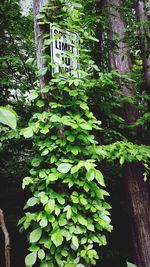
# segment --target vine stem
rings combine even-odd
[[[4,235],[5,241],[5,263],[6,267],[10,267],[10,239],[8,231],[6,227],[4,216],[4,214],[2,210],[0,208],[0,226]]]

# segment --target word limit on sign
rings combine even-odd
[[[53,66],[52,70],[52,74],[57,73],[62,74],[60,75],[67,74],[67,76],[71,75],[71,71],[77,69],[78,67],[78,62],[77,58],[78,54],[78,47],[77,49],[78,43],[78,34],[67,31],[69,30],[64,31],[60,29],[53,24],[51,24],[50,29],[51,46],[51,55]]]

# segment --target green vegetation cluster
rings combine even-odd
[[[28,174],[23,181],[23,189],[27,188],[32,193],[25,206],[25,216],[20,220],[21,230],[26,230],[30,244],[29,253],[25,258],[26,266],[40,265],[42,267],[64,266],[66,267],[95,265],[98,258],[97,247],[106,245],[106,231],[112,231],[109,212],[110,206],[105,199],[109,195],[106,189],[106,180],[103,175],[104,165],[113,166],[114,171],[127,162],[140,161],[145,165],[144,176],[146,181],[149,168],[150,148],[148,144],[149,115],[147,105],[149,97],[145,91],[140,89],[143,83],[141,57],[137,48],[137,36],[131,34],[133,28],[137,27],[133,15],[130,11],[130,1],[126,4],[126,9],[130,23],[128,31],[131,43],[131,52],[134,64],[133,73],[129,76],[121,75],[115,71],[109,73],[107,56],[108,58],[109,40],[105,33],[102,38],[103,42],[102,54],[98,53],[100,45],[97,41],[95,29],[98,23],[103,30],[107,32],[106,14],[97,13],[96,1],[87,1],[65,1],[57,2],[58,6],[52,17],[50,12],[51,6],[44,7],[37,19],[39,24],[49,29],[50,22],[54,22],[65,30],[66,28],[79,33],[80,39],[79,48],[79,54],[80,69],[72,72],[72,76],[63,78],[56,74],[41,89],[37,78],[48,76],[53,66],[49,54],[49,46],[51,42],[49,38],[49,30],[44,34],[43,56],[45,60],[45,65],[42,69],[37,70],[33,56],[33,46],[30,41],[32,30],[26,29],[27,21],[34,18],[20,18],[21,22],[18,28],[13,24],[7,24],[4,16],[5,31],[0,31],[6,41],[2,48],[1,82],[3,92],[2,97],[2,105],[12,106],[20,117],[18,123],[18,130],[13,130],[8,133],[8,127],[1,125],[2,137],[1,135],[2,153],[10,150],[11,144],[15,139],[15,145],[27,152],[28,161],[32,158],[30,172],[28,162]],[[132,125],[125,122],[121,112],[124,103],[131,103],[137,106],[141,117]],[[133,83],[137,89],[137,96],[125,98],[119,93],[119,82]],[[14,5],[7,14],[13,22],[18,15],[18,1],[14,1]],[[12,89],[17,91],[19,87],[20,92],[14,97]],[[139,136],[135,132],[135,127],[139,127]],[[95,54],[99,56],[100,64],[97,60]],[[31,144],[28,138],[32,141],[32,149]],[[21,129],[25,124],[26,128]],[[79,78],[74,77],[78,74]]]
[[[101,122],[97,120],[89,108],[88,103],[88,92],[99,83],[105,82],[106,87],[106,80],[109,86],[115,85],[107,73],[103,75],[88,53],[85,50],[86,45],[97,40],[88,26],[93,23],[93,18],[89,17],[86,21],[88,25],[84,26],[83,13],[85,6],[91,2],[84,4],[67,1],[62,4],[62,11],[54,17],[55,23],[58,19],[59,27],[80,33],[80,42],[79,49],[80,53],[79,60],[82,67],[76,71],[72,71],[72,76],[63,78],[56,74],[45,87],[31,91],[30,100],[36,99],[36,104],[39,108],[39,112],[34,114],[27,128],[23,129],[21,133],[26,138],[32,137],[34,149],[37,152],[32,160],[32,169],[29,171],[31,176],[24,178],[23,187],[28,186],[33,195],[27,202],[25,208],[30,209],[19,223],[23,223],[23,228],[29,231],[30,253],[26,258],[26,265],[34,265],[37,260],[41,261],[41,266],[85,266],[90,263],[95,266],[98,256],[95,248],[95,244],[106,245],[106,239],[104,234],[104,230],[111,231],[109,212],[110,206],[105,200],[105,196],[110,195],[104,190],[105,184],[103,175],[97,163],[106,158],[112,161],[119,159],[122,166],[125,161],[143,161],[146,168],[149,155],[149,148],[146,146],[138,146],[125,140],[108,145],[99,146],[92,132],[105,131],[100,127]],[[46,66],[39,70],[38,75],[43,76],[53,67],[48,54],[45,54]],[[48,6],[38,15],[39,25],[50,24],[50,20],[46,18]],[[49,34],[44,36],[44,46],[45,52],[51,42]],[[122,123],[123,119],[117,115],[109,114],[115,119]],[[124,78],[130,81],[130,77],[123,77],[116,73],[112,74],[120,79]],[[74,77],[75,73],[79,75],[79,79]],[[98,79],[94,79],[94,75],[98,75]],[[49,96],[43,98],[43,94]]]
[[[97,121],[87,104],[88,99],[85,86],[83,86],[89,74],[84,70],[77,69],[80,78],[74,78],[75,71],[73,71],[72,76],[62,78],[58,75],[50,80],[49,84],[42,88],[31,92],[30,99],[36,99],[36,103],[39,108],[39,112],[34,114],[27,128],[23,129],[21,133],[26,138],[32,137],[34,148],[36,153],[32,161],[33,168],[30,171],[31,176],[24,178],[23,187],[29,186],[33,196],[27,201],[26,208],[32,211],[27,213],[20,222],[25,230],[29,230],[30,253],[26,258],[26,265],[34,265],[38,258],[41,262],[41,266],[76,266],[80,267],[90,263],[95,266],[98,256],[93,244],[106,245],[106,239],[104,234],[104,230],[111,231],[109,213],[110,205],[106,203],[105,198],[108,194],[104,188],[105,186],[104,178],[98,167],[98,144],[92,132],[94,130],[99,131],[101,122]],[[72,13],[70,13],[70,6],[65,5],[65,14],[67,18],[67,28],[72,30],[73,25],[72,20],[78,21],[80,13],[78,13],[79,4],[72,6]],[[45,67],[39,70],[39,75],[44,75],[49,70]],[[49,99],[44,99],[40,93],[49,95]],[[44,44],[49,44],[49,39],[45,38]],[[47,62],[48,66],[52,66],[50,62]],[[43,55],[47,59],[49,55]],[[48,106],[47,110],[42,110]],[[37,18],[43,18],[42,15]]]

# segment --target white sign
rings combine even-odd
[[[67,76],[71,75],[71,71],[73,70],[77,70],[78,68],[78,58],[77,60],[78,52],[78,47],[77,49],[78,43],[78,34],[68,31],[69,30],[64,31],[60,29],[53,24],[51,24],[50,29],[51,46],[51,57],[53,65],[53,69],[52,73],[67,74]],[[78,76],[77,74],[73,76]]]

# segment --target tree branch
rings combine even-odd
[[[10,241],[9,234],[6,227],[4,216],[3,212],[0,208],[0,226],[4,235],[5,241],[5,259],[6,267],[10,267]]]

